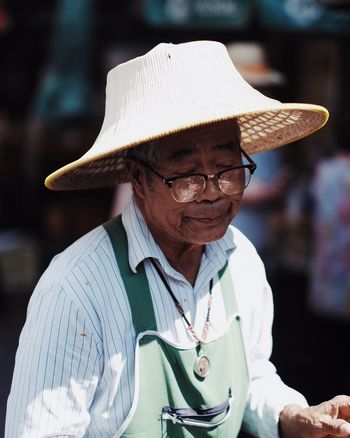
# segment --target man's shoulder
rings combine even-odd
[[[262,306],[266,297],[270,293],[267,283],[264,265],[252,242],[240,231],[235,226],[230,226],[232,231],[234,241],[235,249],[231,254],[229,260],[229,264],[237,300],[239,308],[247,315],[251,315],[253,310]]]
[[[54,257],[50,264],[40,279],[31,297],[31,307],[43,300],[48,304],[58,302],[62,303],[68,301],[83,314],[88,316],[96,327],[97,322],[105,318],[110,309],[109,303],[111,299],[121,301],[124,296],[124,291],[112,245],[105,228],[101,225],[87,233],[73,243],[62,252]]]
[[[102,224],[82,236],[70,245],[63,251],[55,256],[52,260],[47,270],[58,269],[62,274],[65,272],[69,272],[77,266],[77,265],[82,264],[91,258],[95,258],[97,253],[102,261],[109,256],[109,251],[105,252],[110,246],[108,235]]]
[[[231,224],[229,227],[233,241],[234,246],[238,251],[239,252],[245,252],[247,251],[253,253],[251,254],[256,254],[256,249],[252,242],[246,237],[246,235],[233,225]]]
[[[259,273],[259,275],[264,272],[264,267],[263,262],[260,257],[254,245],[239,229],[232,225],[230,225],[230,229],[232,236],[234,248],[229,258],[230,265],[233,270],[237,273],[237,271],[244,272]]]
[[[72,297],[91,295],[93,298],[97,287],[101,287],[101,283],[100,278],[110,274],[116,275],[117,267],[113,250],[109,237],[104,227],[100,225],[75,241],[63,251],[54,257],[40,279],[36,289],[44,289],[46,294],[50,291],[64,291],[65,295]]]

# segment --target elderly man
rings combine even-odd
[[[269,360],[271,349],[272,300],[263,265],[251,243],[230,224],[239,208],[243,193],[256,167],[249,153],[280,146],[309,134],[326,123],[327,112],[323,107],[301,104],[283,104],[259,94],[243,80],[232,64],[222,43],[204,41],[175,45],[162,43],[145,55],[118,66],[108,74],[105,121],[94,146],[81,158],[50,175],[46,181],[48,188],[65,190],[97,187],[127,180],[132,182],[134,197],[121,216],[88,233],[55,258],[39,282],[30,301],[27,320],[20,339],[7,415],[6,437],[185,437],[235,437],[243,425],[253,435],[263,437],[317,437],[350,436],[350,397],[339,396],[318,406],[309,407],[301,394],[284,385]]]

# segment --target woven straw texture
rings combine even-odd
[[[125,150],[132,147],[194,127],[231,119],[236,119],[240,125],[243,149],[249,154],[275,148],[302,138],[317,130],[326,123],[328,116],[327,110],[321,106],[305,104],[285,104],[265,96],[253,88],[243,79],[234,66],[223,44],[211,41],[198,41],[179,45],[167,44],[160,44],[145,55],[120,65],[109,72],[107,77],[105,117],[100,133],[91,149],[82,157],[51,174],[45,181],[47,187],[54,190],[68,190],[101,187],[127,181],[128,177],[124,163]]]

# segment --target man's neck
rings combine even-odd
[[[165,244],[161,241],[158,241],[157,237],[151,230],[153,237],[167,259],[169,263],[176,271],[180,273],[194,286],[200,266],[202,256],[204,249],[204,245],[191,245],[185,244],[181,246],[177,245],[176,247],[170,243],[169,245]]]

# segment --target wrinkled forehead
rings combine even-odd
[[[233,151],[239,153],[240,141],[240,133],[238,124],[233,120],[225,121],[193,128],[192,129],[176,133],[170,136],[157,140],[157,147],[159,148],[160,158],[167,161],[177,162],[197,154],[204,149],[214,151],[212,152]]]

